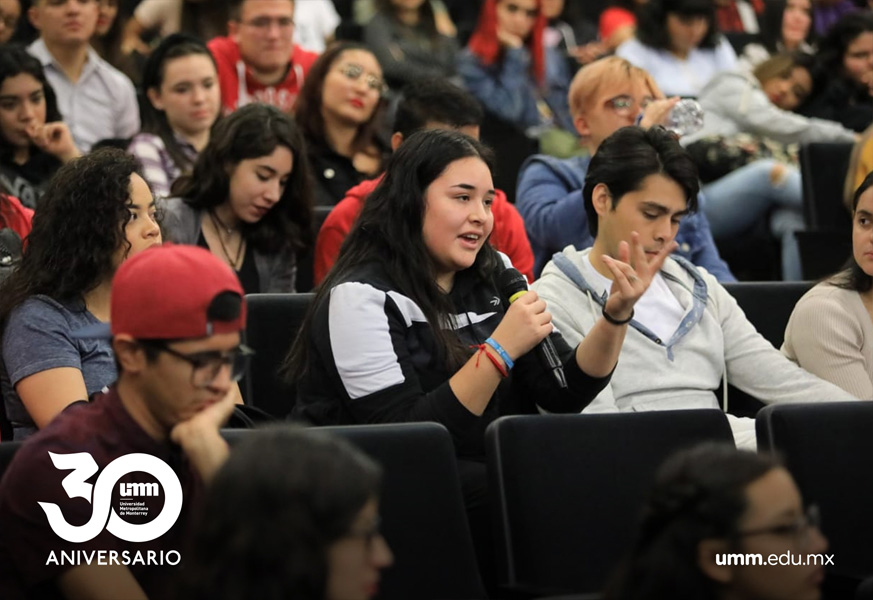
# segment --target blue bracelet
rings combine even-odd
[[[514,363],[507,353],[494,339],[490,337],[485,340],[485,343],[492,347],[498,354],[504,362],[507,370],[512,370]]]

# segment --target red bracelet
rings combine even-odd
[[[486,350],[487,343],[478,345],[471,345],[470,348],[478,348],[476,367],[478,368],[480,359],[482,352],[486,355],[500,373],[503,378],[507,378],[509,375],[508,371],[504,365],[494,356]]]

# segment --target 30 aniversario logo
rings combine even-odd
[[[54,468],[73,471],[61,481],[68,498],[83,498],[92,505],[92,515],[88,522],[79,526],[71,525],[65,518],[60,507],[53,503],[39,502],[51,528],[57,535],[68,542],[81,543],[91,541],[105,529],[120,540],[137,543],[155,540],[169,531],[180,517],[183,501],[182,487],[176,473],[162,460],[149,454],[137,453],[122,456],[110,462],[100,474],[94,485],[85,482],[99,470],[90,453],[57,454],[49,452]],[[110,564],[177,564],[180,559],[178,551],[160,552],[149,551],[142,556],[140,552],[93,551],[89,552],[78,550],[71,553],[63,552],[59,558],[53,551],[46,564]],[[125,520],[126,516],[146,517],[149,513],[147,503],[139,499],[159,496],[159,485],[164,491],[164,503],[160,513],[148,522],[135,524]],[[120,479],[132,472],[149,473],[158,483],[119,483]],[[120,498],[118,512],[112,505],[113,491],[117,483]]]

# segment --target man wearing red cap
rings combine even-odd
[[[250,351],[240,344],[246,318],[243,290],[233,270],[209,252],[199,247],[166,245],[145,251],[124,262],[114,277],[109,325],[77,332],[79,337],[111,337],[120,376],[108,392],[90,402],[72,405],[23,445],[8,469],[0,487],[0,594],[5,598],[165,598],[172,586],[174,567],[182,562],[184,532],[203,485],[227,457],[227,446],[218,433],[233,409],[235,387]]]

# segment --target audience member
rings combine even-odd
[[[315,178],[315,198],[318,205],[333,206],[343,198],[348,190],[369,177],[373,177],[382,172],[384,145],[378,135],[386,105],[385,97],[387,90],[380,65],[374,54],[364,46],[352,43],[344,42],[332,46],[315,62],[299,98],[295,117],[303,133],[309,158]]]
[[[873,399],[873,299],[873,174],[869,174],[856,191],[853,200],[853,255],[847,268],[829,279],[820,283],[802,297],[795,307],[787,326],[782,350],[784,354],[812,373],[863,399]]]
[[[625,42],[616,50],[616,54],[650,73],[661,89],[668,95],[696,96],[707,82],[717,73],[735,68],[737,56],[730,44],[719,32],[715,19],[715,9],[714,0],[651,0],[640,8],[635,38]]]
[[[294,42],[305,50],[319,54],[325,51],[327,44],[335,40],[335,31],[342,21],[332,0],[306,0],[295,6],[294,17]]]
[[[850,0],[818,0],[814,3],[813,10],[813,15],[814,29],[817,35],[822,36],[826,35],[834,26],[848,14],[859,12],[859,5],[863,7],[863,3],[857,3]]]
[[[61,119],[55,95],[38,60],[16,45],[0,46],[0,182],[12,195],[18,197],[28,208],[35,208],[50,178],[62,164],[80,155],[70,132]]]
[[[801,112],[809,116],[838,121],[846,127],[858,132],[864,131],[873,121],[873,15],[869,12],[858,12],[844,16],[832,27],[821,41],[819,54],[823,84],[817,87],[816,92],[803,107]]]
[[[401,101],[397,108],[394,131],[391,141],[393,150],[397,149],[403,141],[417,131],[424,129],[455,129],[478,140],[483,113],[476,99],[463,90],[442,79],[424,79],[404,87]],[[332,209],[319,230],[315,248],[314,279],[316,284],[321,282],[336,260],[342,244],[352,227],[367,197],[381,181],[381,177],[374,180],[367,180],[348,191],[346,197]],[[496,190],[491,208],[494,218],[494,229],[488,240],[494,248],[506,254],[514,266],[526,276],[529,281],[533,281],[533,256],[521,216],[501,190]]]
[[[230,265],[238,274],[246,293],[295,292],[296,255],[312,246],[311,220],[312,216],[310,170],[301,133],[291,118],[273,106],[257,103],[242,108],[219,122],[209,142],[197,159],[190,175],[182,175],[171,189],[175,196],[161,203],[164,233],[169,241],[204,247]]]
[[[554,253],[571,244],[579,248],[589,247],[593,242],[582,200],[582,191],[590,157],[586,156],[560,160],[542,154],[529,159],[522,167],[519,177],[517,206],[523,217],[535,256],[534,274],[538,275]],[[593,155],[603,140],[622,126],[632,125],[639,120],[641,126],[648,127],[664,122],[676,99],[664,99],[651,77],[644,71],[617,57],[609,57],[595,62],[581,69],[572,82],[569,97],[577,129],[588,152]],[[721,281],[735,281],[729,269],[719,256],[705,217],[701,214],[692,214],[682,220],[677,237],[679,255],[704,268]]]
[[[716,24],[720,32],[731,35],[736,38],[758,34],[760,32],[759,17],[763,9],[763,2],[759,0],[715,0]]]
[[[111,346],[107,341],[74,339],[71,332],[80,327],[109,320],[112,279],[121,262],[145,249],[161,242],[161,235],[155,219],[155,205],[147,186],[136,171],[136,160],[117,150],[105,149],[77,159],[61,168],[52,180],[42,201],[19,268],[4,284],[0,293],[0,321],[3,325],[2,356],[6,375],[0,380],[7,416],[13,426],[15,440],[21,440],[45,426],[66,407],[74,402],[87,400],[115,380],[116,370]]]
[[[747,44],[743,49],[738,63],[743,70],[750,71],[769,58],[777,54],[791,52],[803,52],[809,54],[814,54],[815,33],[812,27],[812,0],[765,0],[763,11],[759,18],[760,24],[760,41]]]
[[[98,141],[109,138],[130,138],[140,130],[139,111],[134,86],[127,77],[99,56],[89,44],[96,28],[99,7],[96,0],[35,0],[28,13],[31,21],[41,37],[27,48],[43,65],[47,78],[57,97],[61,114],[68,123],[77,147],[86,152]]]
[[[489,165],[482,146],[472,138],[451,130],[427,130],[411,135],[391,158],[384,179],[368,198],[334,266],[320,287],[287,362],[289,381],[297,382],[298,393],[293,415],[319,425],[414,421],[436,421],[445,425],[453,437],[458,458],[483,462],[485,426],[502,414],[536,413],[537,405],[552,412],[577,412],[607,384],[626,329],[601,321],[584,344],[572,349],[552,326],[546,304],[528,292],[509,305],[497,283],[508,262],[485,242],[493,227],[491,204],[494,193]],[[618,279],[608,311],[615,318],[624,318],[647,285],[654,268],[644,263],[636,273],[629,267],[627,246],[615,261],[608,260]],[[567,387],[560,387],[554,376],[531,350],[549,336],[563,364]],[[664,249],[654,263],[659,264],[669,250]],[[631,250],[641,254],[638,243]]]
[[[378,0],[376,15],[364,26],[363,37],[364,43],[371,49],[382,67],[386,81],[390,86],[399,87],[422,78],[435,77],[451,77],[455,71],[455,58],[458,48],[456,39],[439,34],[433,9],[429,0]]]
[[[657,472],[653,488],[644,507],[637,537],[623,565],[604,596],[608,600],[700,600],[704,599],[769,600],[818,600],[824,572],[824,555],[807,563],[808,555],[825,553],[828,544],[819,527],[819,515],[816,506],[804,507],[801,495],[789,472],[772,457],[734,449],[728,445],[705,444],[673,455]],[[784,556],[787,552],[793,558],[787,564],[728,564],[724,555],[757,556]],[[802,557],[802,565],[795,561]]]
[[[758,222],[769,222],[771,232],[780,240],[783,280],[798,280],[802,278],[796,232],[805,228],[802,210],[803,197],[801,175],[797,165],[797,144],[829,141],[853,143],[858,135],[836,122],[802,116],[789,111],[798,107],[812,91],[812,57],[801,53],[791,55],[778,55],[759,65],[751,75],[735,71],[718,74],[702,89],[699,100],[704,110],[704,125],[701,131],[682,140],[694,157],[705,185],[703,189],[706,199],[703,209],[716,240],[730,239],[754,228]]]
[[[392,565],[393,555],[379,531],[379,501],[381,470],[377,463],[345,441],[317,431],[293,427],[283,427],[256,433],[238,444],[211,483],[197,521],[190,557],[186,562],[184,581],[176,597],[187,600],[237,600],[241,598],[337,600],[366,600],[377,595],[381,570]]]
[[[665,260],[647,293],[641,298],[635,314],[627,316],[630,325],[612,381],[584,411],[589,413],[704,408],[719,408],[715,392],[723,379],[765,403],[853,400],[853,396],[795,366],[758,333],[729,294],[712,275],[679,258]],[[638,270],[671,246],[682,218],[697,208],[698,179],[695,164],[671,134],[660,128],[624,127],[603,141],[588,167],[583,196],[589,227],[595,239],[592,249],[580,251],[571,246],[554,256],[533,287],[551,308],[556,326],[573,344],[585,339],[600,321],[614,273],[603,259],[620,256],[620,245],[636,236],[646,253],[633,263]],[[755,446],[754,420],[729,416],[738,446]],[[723,410],[728,409],[725,395]]]
[[[175,33],[185,33],[204,41],[226,34],[229,13],[227,0],[143,0],[138,2],[132,16],[128,20],[124,29],[124,46],[126,52],[137,52],[144,56],[148,55],[152,48],[142,39],[154,34],[160,39]]]
[[[855,142],[857,134],[834,121],[805,117],[790,111],[799,107],[813,91],[814,57],[804,53],[777,54],[759,64],[750,75],[740,71],[730,71],[717,75],[703,88],[698,99],[704,111],[704,124],[700,132],[682,138],[683,145],[688,145],[699,139],[714,136],[728,137],[743,134],[774,140],[783,144],[821,142]]]
[[[122,43],[123,25],[118,16],[119,9],[118,0],[98,0],[98,18],[94,34],[91,41],[92,46],[103,59],[119,70],[123,70],[124,56],[122,52]]]
[[[207,47],[197,39],[183,34],[170,34],[152,53],[146,62],[142,77],[147,99],[143,104],[143,132],[134,137],[128,149],[143,165],[143,175],[156,198],[168,197],[173,182],[180,174],[189,173],[198,155],[209,142],[211,130],[220,113],[220,93],[216,64]]]
[[[20,0],[0,0],[0,45],[4,44],[9,42],[16,31],[21,14],[21,7]]]
[[[245,367],[246,348],[239,344],[245,324],[244,292],[230,268],[207,252],[194,247],[169,246],[142,252],[120,267],[112,284],[111,323],[76,334],[101,336],[118,362],[119,377],[109,391],[88,402],[71,407],[18,450],[0,485],[0,519],[5,523],[0,541],[0,587],[8,597],[123,598],[168,598],[175,589],[174,565],[186,554],[187,531],[202,498],[204,486],[227,457],[229,451],[218,430],[233,411],[233,384]],[[161,494],[134,495],[140,511],[133,511],[124,485],[162,487]],[[89,498],[92,484],[84,481],[99,470],[91,502],[77,498],[69,484],[77,475]],[[81,524],[94,523],[102,509],[113,511],[107,527],[105,520],[89,540]],[[81,541],[60,536],[63,525],[85,538]],[[93,556],[59,561],[62,552],[67,556]],[[175,507],[178,517],[168,521]]]
[[[217,61],[224,113],[229,113],[252,102],[260,102],[270,104],[287,113],[292,111],[305,79],[317,56],[293,43],[295,0],[230,0],[230,18],[227,37],[216,37],[207,44]]]
[[[541,5],[543,14],[546,19],[546,27],[544,31],[543,43],[546,48],[554,48],[558,53],[566,54],[570,65],[570,73],[574,73],[582,65],[587,64],[605,53],[607,49],[598,40],[598,34],[596,26],[579,14],[579,7],[577,3],[564,0],[543,0]]]
[[[567,101],[567,89],[572,76],[564,56],[554,48],[546,48],[543,42],[546,19],[540,8],[540,0],[484,0],[479,21],[466,49],[458,56],[458,71],[466,88],[490,111],[505,121],[512,123],[536,136],[542,135],[544,129],[554,126],[573,132]]]

